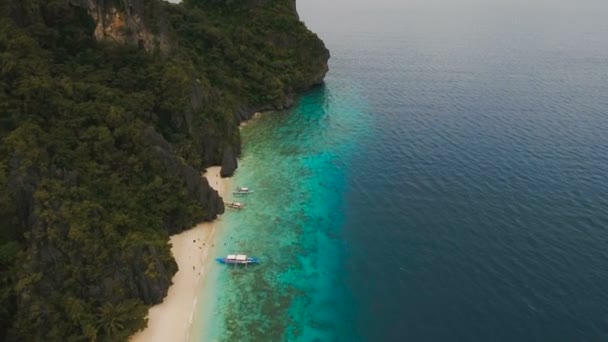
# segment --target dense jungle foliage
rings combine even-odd
[[[168,48],[145,49],[135,44],[120,44],[107,39],[95,39],[93,33],[98,22],[75,0],[1,0],[0,12],[0,341],[121,341],[145,326],[146,308],[163,300],[177,266],[171,256],[168,237],[222,212],[223,203],[198,174],[208,165],[221,163],[225,148],[239,152],[238,111],[282,107],[294,93],[320,81],[325,74],[328,55],[323,43],[298,20],[292,0],[188,0],[179,6],[156,0],[145,0],[142,16],[151,35],[165,35],[170,43]],[[128,11],[129,0],[105,1],[104,11],[110,2],[120,11]]]

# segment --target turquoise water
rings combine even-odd
[[[199,320],[209,320],[203,324],[197,323],[203,331],[194,338],[206,341],[277,341],[281,340],[322,341],[331,340],[337,331],[346,331],[352,320],[348,315],[352,302],[339,271],[345,247],[340,237],[341,224],[344,218],[344,189],[347,179],[344,171],[355,153],[361,148],[358,138],[370,123],[364,114],[365,104],[354,88],[342,82],[329,79],[326,87],[316,89],[303,96],[292,111],[267,113],[244,126],[242,130],[244,150],[238,171],[234,178],[235,185],[251,187],[254,194],[233,199],[246,203],[246,210],[227,212],[218,255],[241,251],[261,258],[261,264],[247,269],[232,269],[215,265],[210,275],[210,281],[214,282],[212,291],[217,297],[212,306],[201,309],[204,313]]]
[[[304,95],[293,110],[265,115],[243,127],[244,155],[234,183],[252,187],[256,192],[243,200],[249,206],[242,212],[228,214],[218,256],[240,249],[261,258],[261,265],[238,271],[214,264],[209,275],[210,297],[200,309],[196,341],[608,341],[608,91],[608,4],[602,1],[582,0],[574,5],[563,1],[459,1],[450,7],[447,0],[409,1],[387,10],[390,1],[384,0],[366,10],[364,1],[353,1],[353,9],[340,1],[309,0],[300,15],[324,38],[333,54],[326,86]]]

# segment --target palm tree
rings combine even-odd
[[[112,337],[118,335],[125,327],[125,323],[130,319],[126,316],[131,314],[126,310],[124,302],[114,304],[109,302],[106,302],[99,308],[98,313],[98,323],[99,327],[104,334],[108,337]]]
[[[107,302],[101,305],[98,310],[98,326],[101,333],[111,340],[119,340],[123,337],[126,338],[135,329],[142,328],[144,321],[143,317],[147,309],[139,300],[129,300],[116,303]]]

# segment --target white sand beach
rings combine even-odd
[[[221,217],[214,221],[200,224],[193,228],[180,234],[171,236],[170,241],[172,245],[172,253],[178,265],[178,271],[172,279],[173,285],[168,289],[168,294],[162,303],[151,308],[148,315],[148,327],[131,337],[131,342],[179,342],[188,340],[193,317],[203,280],[214,258],[214,252],[216,244],[217,231],[222,221]],[[230,179],[219,177],[220,167],[209,167],[205,175],[210,184],[225,199],[230,189]]]

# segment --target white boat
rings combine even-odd
[[[245,195],[246,194],[250,194],[254,191],[246,187],[239,187],[232,193],[237,195],[241,194]]]
[[[255,257],[250,257],[246,255],[242,254],[231,254],[224,258],[217,258],[216,260],[221,263],[226,264],[243,265],[254,264],[259,263],[259,259]]]

